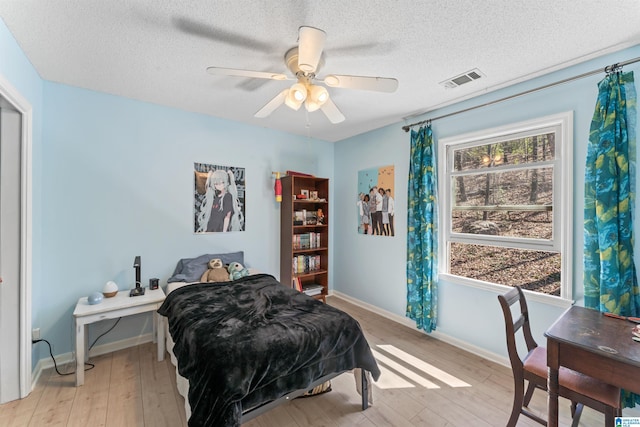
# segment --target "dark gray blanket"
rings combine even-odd
[[[279,398],[293,391],[307,388],[323,376],[359,367],[371,372],[374,379],[378,379],[380,371],[357,321],[343,312],[281,284],[272,275],[260,274],[245,277],[236,281],[220,283],[201,283],[182,287],[170,293],[158,311],[162,315],[168,318],[170,333],[175,343],[173,351],[177,358],[179,373],[189,380],[189,398],[192,414],[188,422],[189,426],[239,426],[243,411]]]

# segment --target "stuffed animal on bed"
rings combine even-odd
[[[210,260],[208,264],[208,268],[203,274],[200,281],[203,282],[221,282],[230,280],[229,275],[223,264],[221,259],[216,258]]]
[[[233,262],[228,265],[229,279],[232,280],[236,280],[238,279],[249,275],[249,271],[241,264],[238,262]]]

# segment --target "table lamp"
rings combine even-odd
[[[145,294],[145,289],[141,285],[141,263],[140,256],[136,256],[134,260],[133,266],[135,270],[135,288],[131,289],[130,293],[130,297],[141,296]]]

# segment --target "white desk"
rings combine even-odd
[[[109,298],[103,298],[101,303],[93,305],[88,304],[87,297],[80,298],[73,313],[75,324],[76,340],[75,344],[76,350],[76,386],[84,385],[84,363],[88,358],[87,344],[88,336],[88,329],[84,326],[98,321],[128,316],[146,312],[153,311],[153,338],[157,345],[158,361],[164,360],[165,345],[163,321],[157,310],[165,299],[165,295],[161,287],[153,291],[148,288],[143,296],[129,297],[130,290],[119,291],[116,296]]]

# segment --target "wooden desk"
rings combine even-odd
[[[640,343],[633,341],[631,332],[635,324],[628,321],[607,317],[598,311],[577,306],[571,306],[561,316],[545,333],[547,341],[548,387],[548,427],[558,427],[558,368],[563,366],[599,379],[605,382],[639,394],[640,391]]]
[[[164,323],[157,310],[165,299],[165,295],[162,288],[151,290],[147,288],[145,294],[141,296],[129,297],[129,289],[118,292],[116,296],[109,298],[104,298],[101,303],[93,305],[88,304],[87,297],[79,298],[73,314],[75,320],[76,342],[76,387],[84,384],[84,362],[88,359],[87,342],[88,331],[86,325],[102,320],[115,318],[153,311],[153,335],[154,343],[157,339],[157,351],[158,361],[164,360],[165,343],[164,336]]]

